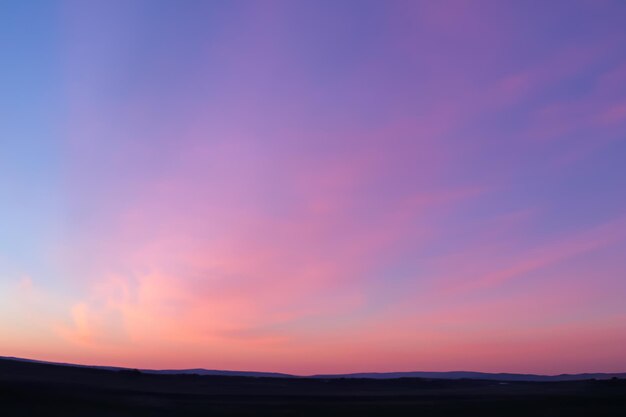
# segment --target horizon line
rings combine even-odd
[[[246,370],[224,369],[198,367],[178,368],[162,368],[158,369],[150,368],[142,368],[112,365],[101,365],[67,362],[60,362],[12,356],[8,356],[0,355],[0,359],[37,363],[52,365],[81,367],[98,369],[133,370],[152,372],[193,371],[195,370],[223,372],[245,373],[274,374],[292,377],[299,377],[303,378],[310,377],[362,375],[408,374],[413,373],[432,373],[436,374],[459,373],[467,373],[491,375],[507,375],[530,376],[545,377],[576,376],[597,374],[606,375],[626,374],[626,371],[617,371],[605,372],[591,371],[571,373],[547,374],[519,372],[493,372],[461,370],[435,371],[422,371],[418,370],[406,371],[368,371],[327,373],[299,374],[274,371],[260,371]]]

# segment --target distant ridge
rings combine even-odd
[[[136,369],[140,372],[150,374],[170,374],[168,375],[183,374],[210,375],[223,376],[236,376],[259,377],[288,378],[296,378],[297,376],[283,373],[267,372],[245,371],[213,370],[209,370],[201,368],[193,369],[167,370]],[[125,371],[135,370],[132,368],[107,366],[87,365],[54,362],[12,357],[0,356],[1,359],[44,364],[85,368],[115,371]]]
[[[313,375],[312,378],[325,378],[329,379],[342,378],[392,379],[401,378],[449,379],[463,379],[486,380],[509,381],[568,381],[597,379],[626,378],[626,373],[591,373],[571,374],[549,375],[525,374],[505,373],[489,373],[465,371],[449,371],[447,372],[399,372],[377,373],[359,373],[343,374]]]
[[[321,374],[306,376],[272,372],[209,370],[201,368],[194,369],[165,370],[138,369],[141,373],[170,375],[181,374],[188,374],[222,376],[286,378],[345,379],[389,379],[408,378],[441,379],[455,380],[464,379],[502,381],[523,381],[542,382],[571,381],[597,379],[626,378],[626,373],[590,373],[549,375],[502,373],[491,373],[464,371],[432,372],[402,372],[368,373],[328,374]],[[96,369],[114,371],[130,371],[135,369],[120,367],[71,364],[20,358],[0,356],[0,359],[54,365]]]

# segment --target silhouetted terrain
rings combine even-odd
[[[626,373],[594,373],[547,375],[528,374],[472,372],[464,371],[434,372],[425,372],[421,371],[413,372],[358,373],[340,374],[326,374],[302,376],[283,373],[246,371],[212,370],[201,368],[193,369],[158,370],[146,369],[140,369],[141,373],[156,374],[186,374],[232,376],[270,377],[281,378],[315,378],[328,379],[351,378],[386,379],[409,378],[444,379],[464,379],[506,381],[569,381],[599,379],[626,378]],[[132,369],[120,367],[82,365],[51,362],[29,359],[0,356],[0,360],[5,359],[25,362],[88,368],[120,371],[125,370],[129,371]]]
[[[524,381],[505,382],[489,380],[458,379],[452,380],[416,378],[381,379],[337,378],[297,378],[151,374],[132,370],[100,369],[0,359],[0,411],[3,416],[238,416],[324,416],[332,415],[355,416],[459,416],[611,416],[626,415],[626,379],[542,382]]]
[[[370,373],[335,374],[327,375],[314,375],[313,378],[360,378],[383,379],[410,378],[445,379],[465,379],[484,380],[507,381],[571,381],[597,379],[626,378],[626,373],[596,373],[574,374],[546,375],[526,374],[504,373],[492,373],[457,371],[452,371],[450,372],[404,372]]]

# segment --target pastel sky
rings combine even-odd
[[[82,363],[147,368],[204,368],[290,372],[299,374],[368,371],[459,370],[549,373],[626,370],[626,2],[619,0],[487,1],[185,0],[0,1],[0,355]]]

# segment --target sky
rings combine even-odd
[[[0,9],[0,355],[77,363],[152,368],[199,368],[288,372],[299,374],[386,371],[450,371],[561,373],[626,371],[626,22],[626,2],[619,0],[490,1],[248,0],[93,0],[89,1],[3,0]]]

